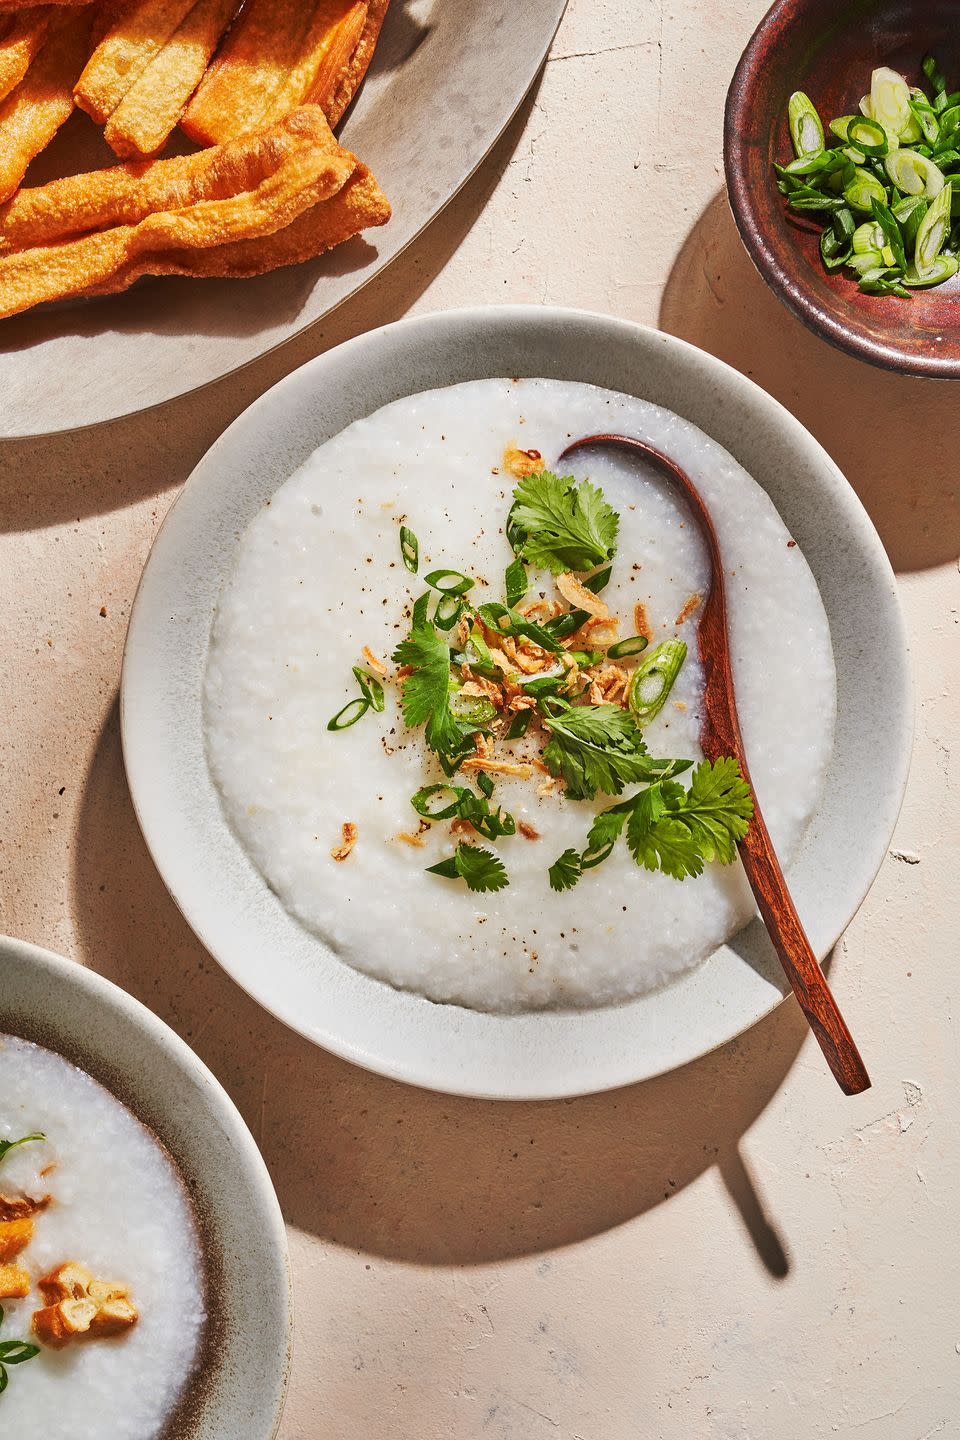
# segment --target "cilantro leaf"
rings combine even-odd
[[[577,851],[571,847],[565,850],[548,870],[549,884],[554,891],[561,892],[573,887],[581,877],[582,871],[581,857]]]
[[[434,866],[427,867],[427,872],[450,878],[462,878],[470,890],[476,892],[498,891],[508,885],[509,881],[502,861],[489,850],[462,842],[458,845],[454,855]]]
[[[405,721],[412,728],[426,724],[426,741],[429,747],[442,755],[452,756],[462,750],[466,730],[453,716],[450,709],[450,650],[446,641],[428,623],[414,628],[408,637],[397,646],[392,657],[397,665],[412,667],[403,684],[401,705]]]
[[[551,570],[553,574],[589,570],[613,557],[620,519],[598,489],[585,480],[578,485],[573,477],[562,478],[546,471],[523,479],[514,491],[514,502],[508,517],[507,536],[518,558],[530,565]]]
[[[555,700],[549,713],[543,716],[543,723],[551,732],[551,738],[543,751],[543,759],[554,776],[562,777],[571,799],[591,799],[599,791],[610,794],[620,794],[626,784],[653,781],[678,774],[689,768],[691,761],[650,758],[640,731],[631,715],[615,704],[571,706]]]
[[[582,869],[593,868],[607,858],[619,837],[636,798],[634,797],[597,814],[588,834],[587,846],[581,858]]]
[[[4,1158],[9,1151],[22,1145],[31,1142],[44,1140],[47,1137],[41,1133],[33,1133],[12,1141],[8,1140],[0,1140],[0,1161]],[[0,1311],[0,1319],[2,1319],[2,1311]]]
[[[627,823],[627,843],[637,863],[650,870],[661,870],[677,879],[700,875],[707,861],[731,864],[736,856],[736,843],[745,836],[753,813],[753,797],[734,757],[722,757],[715,762],[703,761],[694,772],[689,790],[670,782],[652,786],[638,796]]]

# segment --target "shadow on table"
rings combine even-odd
[[[766,286],[746,254],[722,190],[710,203],[690,233],[667,281],[660,312],[660,328],[702,347],[752,378],[802,421],[831,455],[866,506],[897,572],[916,571],[954,560],[960,550],[960,506],[957,456],[960,450],[960,389],[955,383],[899,376],[861,362],[828,345],[805,328]]]
[[[672,1199],[707,1169],[717,1165],[762,1261],[775,1277],[787,1274],[788,1259],[739,1150],[739,1141],[782,1084],[805,1037],[804,1025],[794,1004],[787,1004],[736,1041],[672,1074],[615,1092],[568,1101],[514,1104],[474,1101],[433,1094],[371,1075],[318,1049],[266,1014],[231,981],[198,943],[164,889],[139,832],[125,784],[114,706],[87,774],[74,851],[73,902],[82,959],[143,1001],[178,1031],[225,1084],[262,1148],[289,1224],[351,1249],[426,1264],[473,1264],[552,1249],[604,1231]]]
[[[84,474],[76,473],[77,432],[23,439],[0,439],[0,531],[33,530],[128,506],[178,486],[235,416],[278,380],[313,357],[354,336],[402,317],[444,267],[485,207],[520,139],[539,90],[538,78],[501,140],[460,192],[416,240],[352,297],[292,340],[224,380],[150,410],[96,426],[99,458]],[[358,268],[370,253],[370,242],[359,239],[303,267],[290,267],[288,286],[297,293],[310,288],[316,271]],[[270,275],[257,280],[200,282],[176,279],[143,283],[187,287],[200,283],[229,288],[241,302],[244,287],[271,283]],[[88,307],[77,322],[87,327],[102,324]]]

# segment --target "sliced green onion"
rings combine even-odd
[[[405,525],[401,525],[399,534],[401,553],[406,568],[412,573],[417,573],[419,561],[419,545],[417,537],[413,531]]]
[[[910,107],[910,92],[906,81],[902,75],[888,67],[878,67],[872,72],[870,94],[870,113],[869,118],[880,123],[884,130],[898,136],[907,128],[912,117]]]
[[[886,266],[881,263],[880,265],[872,266],[866,269],[861,272],[860,285],[861,287],[874,285],[877,281],[886,277],[892,267]]]
[[[889,207],[884,203],[875,200],[872,213],[882,232],[881,252],[886,263],[902,269],[906,264],[906,260],[903,239],[899,226]]]
[[[929,273],[946,240],[950,224],[952,197],[952,186],[948,183],[932,201],[917,230],[914,254],[914,264],[917,274],[923,278]]]
[[[852,254],[846,263],[852,269],[861,274],[882,265],[882,256],[879,250],[869,250],[859,254]]]
[[[526,693],[539,697],[556,692],[566,683],[566,679],[569,672],[565,667],[560,666],[546,672],[541,672],[537,675],[521,678],[520,683]]]
[[[464,654],[462,658],[458,658],[458,663],[465,664],[471,668],[479,671],[494,670],[498,675],[500,671],[493,665],[491,654],[481,631],[477,626],[473,626],[468,637]]]
[[[788,203],[792,209],[799,211],[830,211],[835,212],[846,207],[843,199],[830,197],[809,189],[791,193],[788,197]]]
[[[833,134],[846,143],[848,137],[848,131],[851,123],[857,121],[860,117],[853,115],[846,115],[837,117],[829,122],[829,127]]]
[[[892,208],[892,212],[901,230],[905,248],[910,253],[914,249],[917,231],[927,211],[929,202],[922,196],[907,196],[896,202]]]
[[[889,149],[886,131],[877,121],[863,117],[852,121],[849,125],[847,139],[849,144],[854,146],[866,156],[885,156]]]
[[[607,566],[591,576],[583,580],[583,587],[591,591],[591,593],[598,594],[604,589],[609,582],[612,574],[612,566]]]
[[[464,612],[464,604],[462,598],[459,594],[441,594],[433,614],[433,623],[439,630],[450,631],[455,627]]]
[[[687,647],[685,642],[678,640],[669,640],[661,643],[638,665],[631,682],[628,697],[629,707],[637,721],[641,725],[653,719],[663,707],[686,657]]]
[[[856,229],[856,224],[852,212],[849,208],[845,207],[836,212],[831,223],[833,231],[838,241],[848,244],[851,242]]]
[[[960,129],[960,105],[954,105],[946,109],[940,114],[938,123],[940,135],[939,142],[941,146],[948,142],[952,143],[951,136]]]
[[[504,738],[509,740],[522,738],[527,732],[533,713],[530,709],[516,712]]]
[[[477,774],[477,785],[484,797],[488,799],[493,795],[494,789],[494,782],[490,775],[482,771]]]
[[[419,815],[432,821],[453,818],[459,815],[462,797],[465,792],[465,788],[439,783],[421,787],[411,798],[411,804]],[[453,802],[443,803],[438,809],[430,803],[432,797],[452,794],[454,798]]]
[[[811,101],[805,93],[798,91],[791,95],[788,104],[788,123],[796,157],[811,154],[824,149],[824,131],[819,115]]]
[[[874,200],[886,201],[886,190],[879,180],[866,168],[856,167],[852,180],[844,187],[844,198],[852,209],[870,212]]]
[[[370,676],[359,667],[354,666],[353,673],[360,686],[362,696],[374,710],[379,713],[383,712],[385,703],[383,686],[377,678]]]
[[[854,254],[861,255],[880,248],[884,242],[883,231],[879,224],[874,221],[866,221],[857,227],[852,237],[851,243]]]
[[[820,241],[820,251],[823,264],[828,271],[838,270],[845,264],[851,253],[850,246],[838,240],[832,229],[826,227],[821,234]]]
[[[955,256],[941,254],[936,257],[927,271],[921,275],[914,266],[909,266],[901,277],[903,285],[910,288],[924,288],[940,284],[956,275],[960,264]]]
[[[904,193],[912,195],[924,194],[927,199],[934,199],[943,189],[945,182],[944,176],[934,161],[909,149],[901,149],[885,156],[884,164],[887,174],[896,187]]]
[[[941,129],[941,125],[936,113],[922,90],[910,87],[910,108],[924,139],[929,145],[936,147],[939,141]]]
[[[497,716],[497,709],[492,700],[485,696],[463,695],[455,691],[450,698],[450,709],[455,718],[462,723],[476,727],[487,727]]]
[[[327,724],[327,731],[341,731],[355,724],[370,708],[370,701],[361,695],[348,702]]]
[[[927,55],[922,62],[923,72],[937,96],[944,94],[946,89],[946,83],[944,75],[940,72],[935,59],[932,55]]]
[[[514,607],[520,603],[526,594],[528,586],[527,572],[523,562],[515,558],[508,566],[505,573],[505,586],[506,602],[509,607]]]
[[[607,653],[608,658],[615,660],[634,656],[639,654],[647,648],[649,642],[648,637],[641,635],[636,635],[617,642],[608,648]]]
[[[841,153],[835,150],[821,150],[813,154],[802,155],[784,166],[777,167],[777,171],[785,176],[796,176],[803,177],[826,172],[828,173],[841,168],[844,162]]]
[[[474,586],[475,581],[458,571],[450,569],[438,569],[427,574],[424,578],[425,582],[443,595],[462,596]]]

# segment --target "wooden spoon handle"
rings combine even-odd
[[[583,446],[619,446],[640,453],[677,485],[689,504],[708,549],[711,565],[710,585],[701,610],[697,637],[704,673],[703,715],[701,725],[701,748],[710,761],[733,754],[754,797],[754,814],[745,838],[739,845],[740,855],[762,917],[784,971],[833,1074],[845,1094],[857,1094],[869,1088],[871,1083],[862,1059],[839,1010],[800,921],[761,812],[750,775],[737,712],[728,637],[724,572],[718,536],[708,507],[692,479],[676,461],[648,443],[631,436],[603,433],[580,438],[565,448],[560,459]]]
[[[762,917],[783,969],[833,1074],[844,1093],[854,1095],[869,1089],[871,1082],[863,1060],[838,1007],[805,932],[790,894],[761,812],[756,805],[747,835],[739,845],[740,856]]]

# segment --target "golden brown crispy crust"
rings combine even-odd
[[[201,79],[224,31],[237,11],[239,0],[198,0],[181,24],[127,92],[106,123],[104,136],[116,154],[122,157],[153,155],[160,150],[180,119],[186,105]]]
[[[17,12],[2,22],[6,26],[0,39],[0,99],[5,98],[23,79],[45,40],[49,29],[52,12],[51,6],[37,6]]]
[[[125,289],[144,275],[174,275],[198,278],[248,278],[282,267],[304,262],[340,245],[365,229],[385,224],[390,217],[389,204],[367,167],[358,162],[355,172],[337,194],[306,211],[285,228],[268,236],[223,244],[212,249],[169,251],[162,255],[141,257],[135,266],[116,275],[109,285],[87,293],[106,294]]]
[[[221,143],[259,125],[276,114],[273,99],[300,55],[314,7],[301,0],[248,0],[185,110],[180,127],[197,144]]]
[[[363,38],[369,11],[368,0],[354,0],[345,9],[340,20],[327,34],[323,48],[319,51],[318,60],[311,84],[304,93],[314,103],[318,103],[327,115],[330,111],[342,77]]]
[[[32,1216],[0,1221],[0,1264],[5,1264],[13,1260],[32,1240],[34,1229],[34,1221]]]
[[[0,1299],[14,1299],[25,1298],[30,1292],[30,1277],[27,1271],[14,1264],[0,1264]]]
[[[357,166],[356,158],[336,144],[318,107],[302,107],[268,130],[245,139],[254,152],[261,172],[256,184],[250,185],[249,166],[240,166],[242,189],[224,190],[224,194],[179,208],[155,211],[133,225],[119,225],[59,243],[38,246],[0,258],[0,316],[14,314],[41,302],[103,286],[110,287],[115,277],[131,273],[162,273],[165,252],[208,248],[270,234],[285,227],[303,211],[338,192]],[[232,185],[236,182],[236,152],[244,149],[242,142],[233,147],[226,176]],[[157,167],[171,162],[155,161]]]
[[[326,111],[331,126],[335,127],[350,104],[366,73],[373,56],[390,0],[370,0],[364,32],[359,44],[343,74]]]
[[[149,161],[133,161],[87,174],[55,180],[41,187],[23,189],[0,209],[0,253],[8,253],[119,225],[135,225],[154,212],[186,208],[204,200],[235,194],[255,188],[291,148],[309,144],[316,147],[321,156],[340,157],[348,154],[338,144],[317,107],[304,107],[257,134],[186,156]]]
[[[315,0],[312,5],[299,4],[292,10],[287,0],[249,0],[187,107],[181,123],[185,133],[198,144],[218,143],[306,101],[322,105],[334,125],[345,111],[369,66],[390,0]]]
[[[89,52],[90,15],[82,11],[78,14],[68,13],[51,21],[48,37],[21,82],[0,104],[0,201],[5,200],[17,189],[30,163],[50,142],[74,109],[73,85]]]
[[[192,7],[194,0],[134,0],[122,12],[95,48],[75,86],[76,103],[99,123],[106,121],[135,82],[173,34]]]

